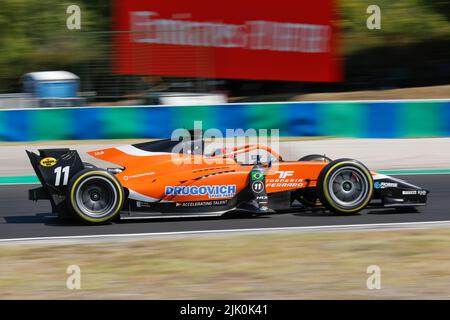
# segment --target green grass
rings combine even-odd
[[[305,299],[316,298],[320,299],[425,298],[448,298],[450,294],[450,230],[441,228],[434,229],[355,232],[295,233],[239,235],[214,235],[177,238],[157,238],[144,240],[67,244],[0,244],[0,290],[2,299],[52,299],[56,298],[73,299]],[[67,266],[75,264],[81,267],[81,290],[69,290],[65,288]],[[367,290],[366,285],[367,275],[366,270],[369,265],[378,265],[381,269],[381,290]]]

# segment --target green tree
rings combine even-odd
[[[394,1],[388,0],[379,0],[375,2],[368,0],[342,0],[340,3],[340,26],[342,27],[344,42],[344,49],[346,54],[361,50],[382,46],[400,46],[420,42],[431,39],[447,39],[450,35],[450,24],[444,12],[438,9],[448,5],[448,0],[398,0]],[[381,10],[381,30],[368,30],[366,26],[366,19],[370,16],[366,12],[367,7],[372,4],[377,4]]]
[[[89,35],[90,30],[95,30],[104,19],[95,11],[83,3],[79,4],[82,14],[82,30],[68,30],[66,26],[67,15],[66,10],[69,5],[76,4],[72,1],[62,0],[2,0],[0,7],[0,91],[8,92],[19,87],[18,79],[25,73],[34,71],[63,69],[67,70],[70,66],[85,62],[101,54],[93,37]]]

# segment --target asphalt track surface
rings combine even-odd
[[[190,231],[271,228],[369,224],[413,222],[438,221],[450,221],[450,174],[431,174],[422,175],[396,176],[402,179],[430,190],[427,206],[418,208],[417,210],[399,211],[395,209],[365,210],[356,215],[335,215],[325,212],[313,212],[309,211],[278,214],[256,217],[220,218],[161,219],[153,220],[138,220],[122,221],[108,225],[90,226],[64,222],[53,216],[50,212],[50,204],[46,201],[34,202],[27,200],[27,189],[36,186],[26,185],[6,185],[0,186],[0,239],[77,236],[118,234],[153,233]]]

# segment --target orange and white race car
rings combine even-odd
[[[203,139],[175,141],[167,139],[92,151],[88,155],[117,165],[113,168],[102,169],[82,161],[77,151],[68,149],[42,149],[38,154],[26,151],[42,186],[31,190],[28,197],[32,200],[46,199],[51,201],[53,211],[60,216],[75,217],[86,223],[105,223],[119,217],[123,219],[146,218],[213,216],[242,211],[254,214],[263,214],[291,210],[299,210],[319,207],[340,214],[356,213],[368,206],[378,208],[404,206],[412,207],[426,204],[428,191],[399,179],[371,172],[359,161],[351,159],[332,160],[322,155],[308,155],[296,161],[284,161],[280,155],[269,147],[256,144],[215,150],[205,155]]]

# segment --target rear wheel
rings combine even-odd
[[[338,213],[356,213],[362,210],[371,200],[373,192],[373,180],[369,170],[361,163],[355,160],[349,159],[341,159],[330,162],[320,173],[317,184],[317,194],[322,204],[331,211]]]
[[[95,169],[85,169],[73,177],[70,182],[68,188],[68,202],[70,208],[78,219],[86,223],[95,224],[108,222],[114,219],[119,213],[122,207],[124,199],[124,192],[122,186],[115,176],[103,170]]]

